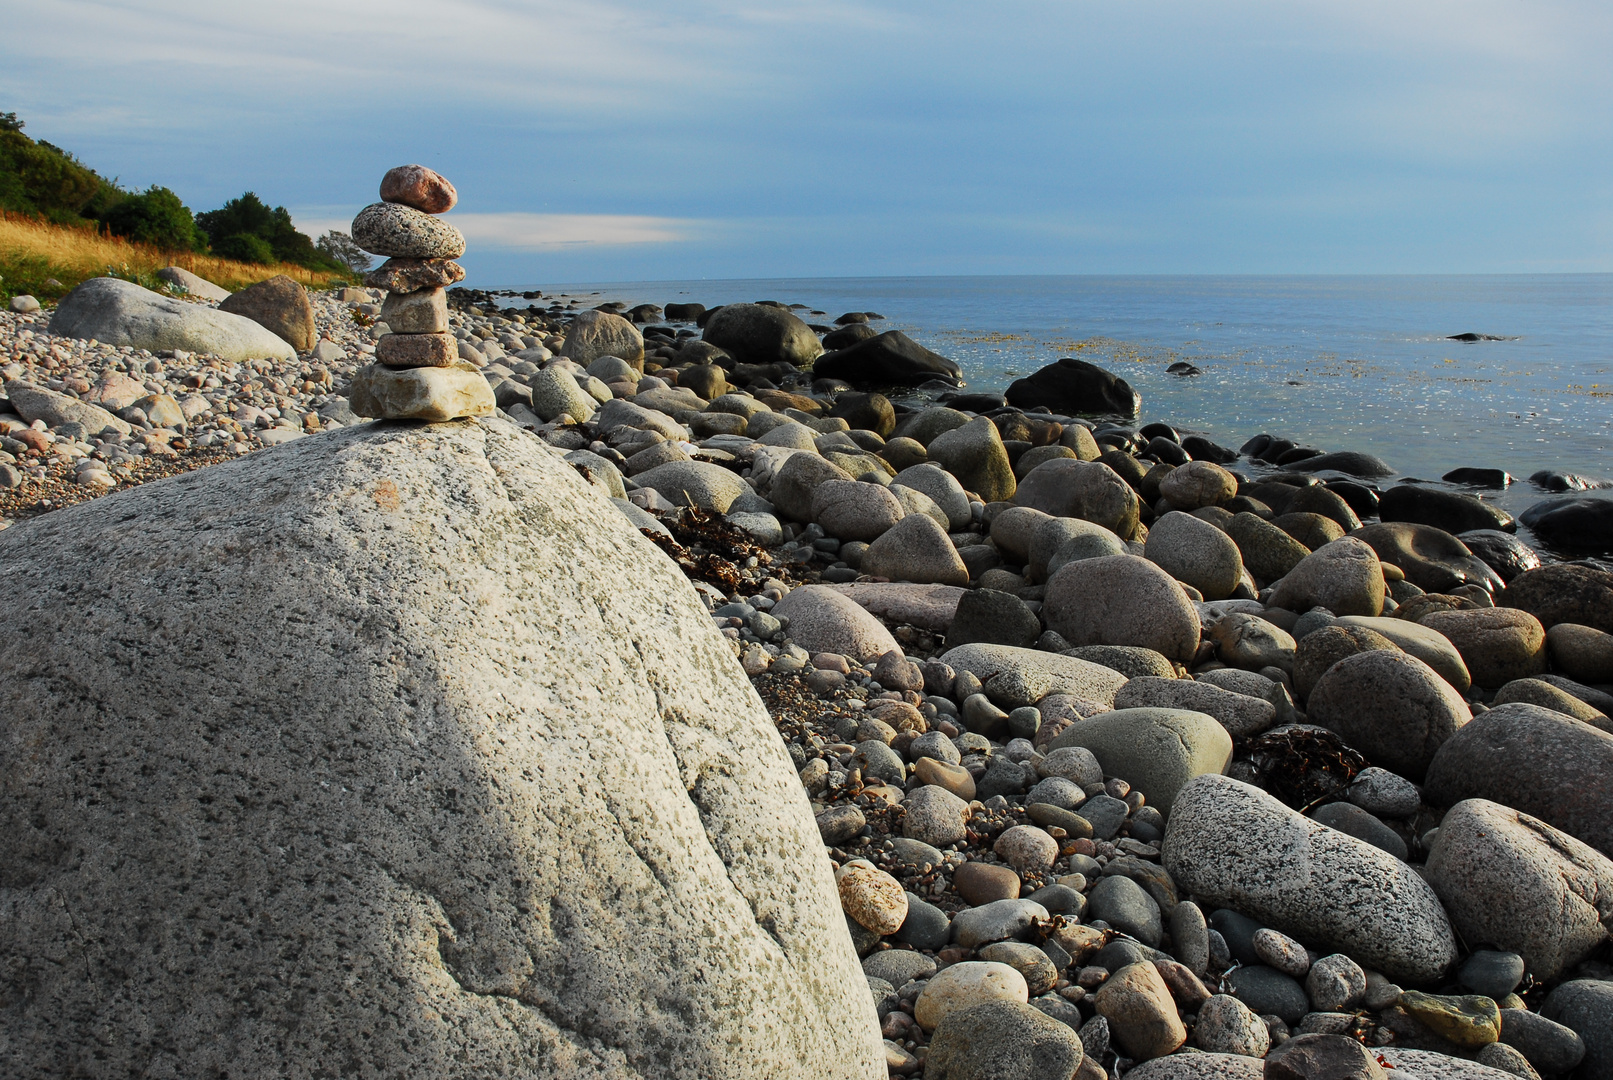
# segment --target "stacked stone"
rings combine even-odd
[[[375,362],[356,372],[350,391],[350,406],[357,415],[396,420],[444,421],[490,414],[496,410],[495,398],[479,369],[459,359],[456,340],[449,334],[445,288],[465,278],[464,270],[454,260],[465,252],[465,238],[456,228],[436,217],[455,206],[458,194],[451,183],[433,170],[415,164],[389,169],[380,186],[381,202],[365,207],[353,221],[352,236],[362,249],[386,257],[386,262],[365,277],[366,285],[387,290],[380,318],[392,330],[377,341]]]

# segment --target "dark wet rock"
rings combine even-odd
[[[854,386],[865,388],[877,388],[891,386],[915,386],[937,379],[956,385],[961,380],[961,371],[955,362],[922,346],[901,332],[892,330],[820,357],[813,368],[817,377],[842,379]]]
[[[1434,526],[1408,522],[1388,522],[1367,525],[1351,534],[1373,547],[1380,560],[1398,567],[1409,581],[1428,592],[1448,592],[1469,583],[1491,590],[1499,590],[1504,584],[1499,575],[1473,553],[1452,533]]]
[[[1548,629],[1559,623],[1571,623],[1613,633],[1613,573],[1585,566],[1570,564],[1552,564],[1525,572],[1514,579],[1497,599],[1501,606],[1517,608],[1533,614]]]
[[[1517,526],[1510,514],[1471,495],[1408,483],[1394,486],[1383,493],[1380,500],[1379,517],[1383,522],[1408,522],[1432,526],[1452,534],[1479,529],[1513,531]],[[1609,509],[1613,511],[1613,503],[1608,503]]]
[[[1471,553],[1489,566],[1506,582],[1529,570],[1537,568],[1541,565],[1540,557],[1534,550],[1513,534],[1497,530],[1484,529],[1464,532],[1457,536],[1469,549]]]
[[[1380,500],[1378,490],[1365,484],[1350,480],[1333,479],[1326,482],[1327,488],[1340,496],[1358,517],[1364,520],[1377,514]]]
[[[1577,553],[1603,553],[1613,551],[1613,500],[1586,497],[1550,500],[1537,503],[1524,512],[1520,520],[1545,543],[1564,552]]]
[[[732,304],[711,311],[704,328],[704,340],[726,351],[742,364],[768,365],[782,362],[801,367],[809,366],[823,351],[818,338],[800,319],[786,309],[760,304]],[[832,377],[832,373],[819,372],[826,377]]]
[[[1221,446],[1204,436],[1190,435],[1180,439],[1182,448],[1190,454],[1194,460],[1203,460],[1219,464],[1226,464],[1236,460],[1238,456],[1237,451]]]
[[[1308,473],[1327,471],[1337,471],[1360,477],[1375,478],[1393,475],[1395,470],[1382,459],[1369,454],[1349,451],[1341,451],[1313,456],[1298,461],[1281,462],[1279,455],[1279,463],[1292,465],[1297,471]]]
[[[825,415],[845,419],[852,429],[873,432],[883,437],[889,437],[895,428],[896,420],[892,403],[883,395],[876,393],[842,393],[837,398],[834,405]]]
[[[1138,416],[1141,397],[1126,381],[1091,363],[1073,358],[1065,358],[1011,384],[1004,396],[1010,404],[1027,409],[1044,406],[1058,412],[1074,415],[1118,415],[1128,418]]]
[[[1585,1055],[1574,1075],[1577,1080],[1613,1080],[1613,981],[1578,979],[1562,984],[1552,991],[1541,1009],[1541,1015],[1569,1028],[1579,1035],[1585,1047]]]
[[[1608,482],[1576,474],[1552,470],[1541,470],[1531,475],[1529,479],[1531,483],[1547,491],[1558,493],[1573,491],[1581,491],[1608,486]]]
[[[1313,513],[1332,520],[1345,532],[1350,532],[1361,527],[1360,518],[1341,495],[1323,485],[1314,485],[1300,489],[1283,509],[1283,514]]]
[[[1512,483],[1514,478],[1504,470],[1498,469],[1463,467],[1448,472],[1441,477],[1444,482],[1496,489],[1504,489]]]
[[[838,351],[877,336],[879,332],[865,323],[855,323],[830,332],[823,337],[822,342],[825,349],[831,351]]]

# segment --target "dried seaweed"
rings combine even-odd
[[[1304,812],[1323,802],[1339,797],[1367,763],[1364,757],[1349,747],[1335,734],[1329,731],[1306,728],[1293,728],[1261,735],[1247,743],[1249,757],[1265,789],[1286,804]]]

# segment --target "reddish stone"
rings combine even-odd
[[[429,214],[441,214],[452,208],[457,203],[457,191],[451,183],[435,171],[420,165],[405,165],[388,170],[381,183],[380,196],[383,201],[406,205]]]

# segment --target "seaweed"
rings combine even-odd
[[[1339,797],[1367,763],[1363,756],[1349,747],[1334,732],[1309,728],[1291,728],[1261,735],[1248,743],[1247,750],[1264,788],[1284,803],[1303,812]]]

